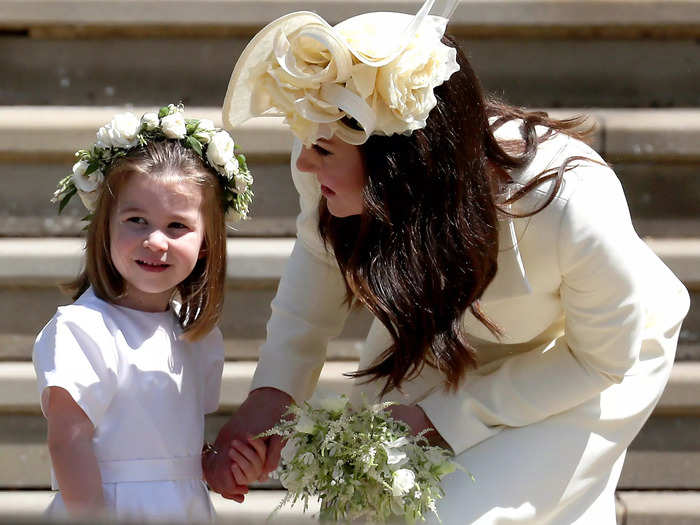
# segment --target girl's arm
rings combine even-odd
[[[102,512],[104,508],[104,497],[101,477],[92,442],[94,427],[90,420],[65,389],[58,387],[50,387],[45,393],[48,397],[45,406],[48,423],[48,446],[54,471],[66,508],[71,515],[94,515]]]

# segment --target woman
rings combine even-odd
[[[620,183],[598,155],[578,139],[579,120],[558,121],[485,100],[466,58],[450,39],[442,37],[447,19],[427,15],[433,4],[428,1],[416,16],[370,12],[332,27],[312,13],[295,13],[271,23],[252,40],[233,71],[223,117],[233,127],[252,115],[282,114],[298,139],[292,157],[292,173],[301,202],[297,241],[277,293],[249,398],[219,434],[216,446],[226,448],[230,439],[270,428],[290,401],[300,402],[311,395],[323,364],[328,339],[340,333],[350,303],[362,303],[375,317],[361,356],[353,394],[399,402],[392,411],[416,432],[428,430],[433,441],[449,448],[476,479],[455,475],[445,478],[446,495],[437,509],[444,523],[615,524],[614,493],[626,449],[656,404],[670,373],[681,322],[690,304],[685,288],[634,233]],[[240,501],[250,479],[231,477],[225,454],[209,455],[204,466],[212,488]],[[268,441],[267,470],[279,461],[279,441]]]

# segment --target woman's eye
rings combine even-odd
[[[331,154],[331,152],[329,151],[317,144],[313,144],[313,149],[319,154],[323,156],[326,156]]]

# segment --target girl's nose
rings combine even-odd
[[[296,166],[299,171],[308,172],[314,173],[318,165],[317,159],[317,155],[312,148],[308,148],[304,146],[296,162]]]
[[[143,246],[153,251],[167,251],[168,246],[166,237],[161,231],[157,230],[153,230],[146,238],[143,243]]]

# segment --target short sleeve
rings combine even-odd
[[[35,342],[33,353],[33,362],[37,378],[42,413],[46,414],[43,394],[48,387],[60,387],[66,390],[89,418],[95,427],[99,425],[114,395],[117,385],[117,364],[112,337],[106,327],[95,320],[86,319],[79,323],[70,315],[63,314],[59,311],[39,334]]]
[[[206,337],[201,342],[206,353],[206,363],[204,369],[204,414],[214,413],[219,408],[221,389],[222,377],[225,355],[222,332],[217,327]]]

